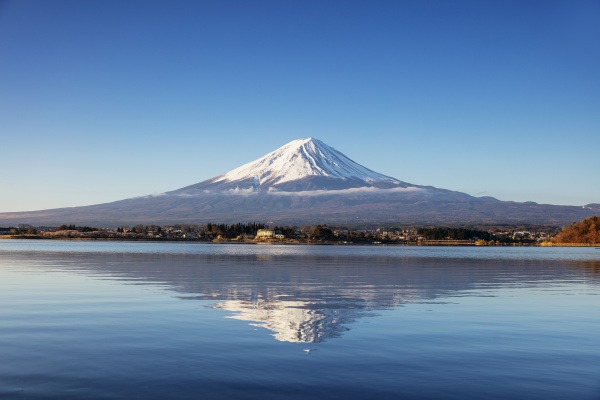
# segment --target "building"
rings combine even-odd
[[[275,231],[271,229],[259,229],[257,232],[256,238],[259,239],[267,239],[274,238],[275,236]]]

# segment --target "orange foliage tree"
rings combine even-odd
[[[566,227],[552,240],[557,243],[579,243],[596,244],[600,243],[600,216],[593,216]]]

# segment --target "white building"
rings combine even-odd
[[[261,239],[275,238],[275,231],[271,229],[259,229],[257,232],[256,238]]]

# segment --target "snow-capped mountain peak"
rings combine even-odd
[[[268,154],[252,162],[246,164],[216,178],[213,182],[224,182],[243,181],[251,179],[255,182],[255,186],[261,186],[267,184],[275,188],[284,183],[310,177],[324,177],[342,180],[363,181],[366,185],[374,182],[397,183],[402,183],[393,178],[380,174],[362,166],[335,149],[314,138],[295,140]]]

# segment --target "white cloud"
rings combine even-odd
[[[293,192],[279,191],[271,187],[268,191],[265,192],[257,191],[253,188],[242,189],[238,188],[221,191],[211,191],[205,190],[197,194],[183,193],[177,195],[181,197],[192,197],[213,194],[215,195],[220,194],[236,196],[266,195],[283,196],[312,196],[335,195],[369,194],[382,193],[380,194],[399,193],[420,192],[424,194],[429,192],[425,188],[413,187],[384,189],[372,187],[365,187],[336,190],[325,190],[303,191]]]
[[[254,190],[254,188],[241,189],[238,187],[234,188],[236,189],[230,189],[226,191],[221,192],[223,193],[233,195],[239,195],[246,196],[258,193]]]
[[[358,188],[353,188],[337,190],[320,190],[310,191],[288,192],[269,190],[269,194],[275,195],[292,196],[298,195],[299,196],[314,196],[338,194],[359,194],[363,193],[370,194],[380,193],[384,194],[387,193],[410,192],[417,192],[426,190],[424,189],[415,187],[383,189],[374,187],[360,187]]]

